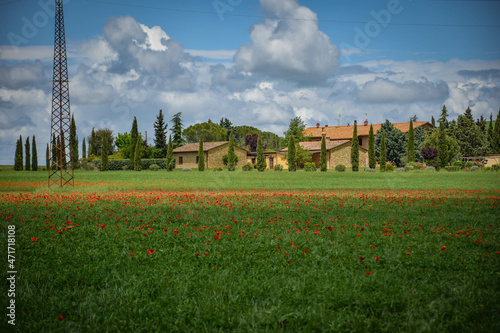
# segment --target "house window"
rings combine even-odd
[[[199,156],[200,155],[196,156],[196,163],[200,162],[199,161]]]
[[[183,163],[183,158],[181,155],[179,158],[179,165],[182,165]]]
[[[269,158],[269,163],[270,169],[273,169],[274,167],[274,158],[272,157]]]
[[[362,138],[359,138],[359,146],[362,146]]]

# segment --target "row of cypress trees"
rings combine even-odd
[[[25,155],[25,163],[23,168],[23,145],[22,136],[17,140],[16,146],[15,157],[14,170],[19,171],[25,170],[28,171],[38,171],[38,159],[37,155],[36,140],[34,135],[32,138],[32,142],[30,147],[29,136],[26,140],[25,147],[26,154]]]

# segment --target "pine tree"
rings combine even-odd
[[[133,164],[135,172],[136,171],[141,171],[142,169],[142,162],[141,157],[142,153],[141,148],[142,148],[142,144],[140,141],[140,139],[136,140],[136,145],[134,155],[134,164]]]
[[[161,154],[161,158],[165,158],[166,157],[167,149],[166,134],[168,125],[164,122],[164,118],[161,108],[160,110],[156,120],[154,124],[155,134],[154,142],[155,144],[155,148],[160,149],[162,153]]]
[[[381,172],[385,172],[386,168],[386,157],[387,155],[385,138],[385,134],[383,131],[381,136],[380,151],[380,160],[379,158],[380,170]]]
[[[173,145],[171,136],[170,134],[168,145],[166,159],[166,170],[168,171],[172,171],[174,167],[173,149]]]
[[[448,113],[445,105],[443,105],[443,106],[440,117],[438,120],[440,123],[442,122],[446,130],[447,129],[449,128],[449,123],[447,119],[447,118],[449,115]]]
[[[35,135],[33,135],[32,140],[32,171],[38,171],[38,164],[37,149],[36,144]]]
[[[50,152],[49,145],[47,142],[46,153],[46,169],[49,170],[50,166]]]
[[[438,138],[438,148],[439,156],[438,154],[439,166],[440,168],[444,168],[447,165],[448,161],[448,155],[446,141],[446,134],[444,124],[444,122],[440,122]]]
[[[267,166],[264,153],[262,139],[261,140],[261,135],[259,135],[257,141],[257,165],[256,163],[257,170],[262,172],[266,170]]]
[[[73,114],[72,116],[70,128],[70,141],[71,147],[70,145],[72,164],[73,168],[77,168],[78,166],[79,155],[78,148],[78,138],[76,132],[76,126]]]
[[[293,134],[289,136],[288,149],[288,158],[287,156],[288,164],[288,169],[291,173],[296,171],[296,159],[295,138]]]
[[[327,157],[326,142],[325,137],[323,134],[321,143],[320,162],[320,169],[322,172],[326,172],[327,170]]]
[[[173,139],[173,147],[174,149],[179,147],[183,145],[184,141],[182,137],[182,128],[183,124],[181,118],[182,113],[178,112],[172,117],[171,121],[173,125],[172,127]]]
[[[413,122],[414,121],[410,120],[410,125],[408,134],[407,151],[407,162],[415,162],[415,136],[413,126]]]
[[[14,170],[18,171],[22,171],[23,169],[23,163],[22,144],[22,137],[20,136],[21,137],[17,140],[16,144],[15,161]]]
[[[102,138],[101,157],[101,171],[108,171],[109,169],[108,147],[108,141],[105,135],[103,135]]]
[[[431,116],[431,123],[434,127],[435,125],[435,120],[433,116]]]
[[[359,169],[359,143],[357,133],[357,123],[358,122],[354,121],[354,125],[352,141],[351,148],[351,159],[352,171],[357,172]]]
[[[374,126],[370,125],[369,137],[368,144],[368,150],[369,164],[369,168],[371,169],[375,169],[376,167],[376,160],[375,153],[374,138],[373,127]]]
[[[204,171],[205,167],[204,154],[204,150],[203,135],[200,135],[199,147],[198,158],[198,170],[200,171]]]
[[[457,126],[453,134],[454,137],[460,147],[460,153],[466,157],[483,156],[487,154],[490,147],[486,134],[477,126],[473,118],[471,109],[468,107],[463,115],[459,115],[457,122]],[[454,156],[448,156],[449,159]]]
[[[25,149],[26,153],[25,158],[25,169],[26,171],[30,171],[31,170],[30,155],[30,146],[29,137],[27,137],[25,145]]]
[[[130,163],[133,169],[135,170],[135,152],[137,148],[137,142],[139,141],[138,126],[136,117],[134,117],[134,118],[131,131],[131,147],[132,147],[130,155]]]
[[[236,156],[234,152],[234,136],[232,131],[231,131],[229,139],[228,152],[228,171],[234,171],[236,166],[235,160],[236,158]]]
[[[82,141],[82,157],[85,159],[87,157],[86,146],[86,140],[85,137]]]

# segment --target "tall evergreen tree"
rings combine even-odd
[[[232,132],[233,131],[231,131],[229,139],[228,152],[228,171],[234,171],[236,166],[236,156],[234,150],[234,136]]]
[[[173,138],[173,147],[174,149],[179,147],[183,145],[184,143],[182,136],[183,123],[181,118],[182,112],[178,112],[172,117],[171,122],[173,124],[172,128]]]
[[[460,153],[465,157],[485,156],[489,150],[489,144],[486,135],[476,124],[473,118],[471,109],[468,107],[463,115],[458,116],[456,129],[453,134],[454,137],[460,147]]]
[[[438,154],[439,166],[440,168],[444,168],[448,163],[448,159],[449,159],[446,142],[446,132],[444,126],[444,122],[440,122],[438,136],[438,148],[439,156]]]
[[[83,158],[87,158],[86,145],[86,138],[84,137],[82,141],[82,156]]]
[[[447,129],[449,128],[449,123],[447,119],[447,118],[449,115],[445,105],[443,105],[443,106],[440,117],[438,120],[440,123],[442,122],[446,130]]]
[[[49,170],[50,166],[50,152],[49,145],[47,142],[46,153],[46,169]]]
[[[414,121],[410,120],[410,125],[408,134],[407,151],[407,162],[415,162],[415,135],[413,127],[413,122]]]
[[[135,171],[141,171],[142,169],[142,161],[141,156],[142,158],[142,152],[141,147],[142,149],[142,143],[140,139],[140,137],[137,141],[136,139],[136,144],[134,152],[134,162],[133,167]]]
[[[103,134],[102,138],[101,157],[101,171],[107,171],[109,170],[109,166],[108,147],[108,141],[105,135]]]
[[[500,153],[500,109],[494,125],[492,136],[492,144],[493,152],[497,154]],[[490,126],[493,126],[493,123],[491,123]]]
[[[321,143],[320,162],[320,171],[325,172],[327,171],[327,154],[326,145],[325,134],[324,136],[323,134]]]
[[[137,143],[139,140],[138,126],[136,117],[134,117],[134,118],[131,131],[131,147],[132,147],[130,155],[130,163],[133,169],[135,170],[135,152],[137,147]]]
[[[37,149],[36,144],[35,135],[33,135],[32,140],[32,171],[38,171],[38,164]]]
[[[374,126],[370,125],[369,135],[368,146],[369,167],[371,169],[375,169],[376,167],[375,147],[374,144],[374,136],[373,127]]]
[[[70,141],[71,147],[70,145],[71,153],[71,157],[73,165],[73,169],[78,167],[79,154],[78,149],[78,139],[76,131],[76,126],[73,114],[72,116],[70,128]]]
[[[26,138],[25,149],[26,152],[25,157],[25,169],[26,171],[30,171],[31,170],[30,147],[29,137]]]
[[[435,125],[435,120],[433,116],[431,116],[431,123],[434,127]]]
[[[256,166],[259,172],[260,170],[261,172],[266,170],[267,166],[264,153],[262,139],[261,140],[261,135],[259,135],[257,141],[257,149],[256,147],[257,153],[257,162]]]
[[[359,169],[359,140],[357,134],[357,121],[354,121],[354,125],[352,141],[351,148],[351,159],[352,171],[357,172]]]
[[[97,148],[98,150],[96,139],[96,135],[94,129],[95,128],[92,128],[91,137],[90,135],[89,150],[89,156],[93,154],[93,155],[97,155]]]
[[[161,108],[160,110],[156,120],[154,124],[155,134],[154,142],[155,144],[155,148],[160,149],[162,153],[161,154],[161,158],[165,158],[166,156],[167,150],[167,146],[166,135],[168,124],[165,123],[163,114]]]
[[[14,170],[18,171],[22,171],[23,169],[23,162],[22,145],[23,145],[22,141],[22,137],[20,136],[21,137],[17,140],[16,145],[15,161]]]
[[[200,171],[204,171],[205,167],[204,151],[203,134],[202,136],[201,134],[199,143],[198,160],[198,170]]]
[[[479,128],[484,134],[487,134],[486,129],[486,119],[481,114],[480,119],[478,119],[476,120],[476,124]]]
[[[233,129],[233,125],[231,121],[229,119],[222,117],[224,118],[221,118],[219,125],[227,130],[227,135],[226,140],[229,140],[230,133]]]
[[[385,172],[386,168],[386,158],[387,154],[385,138],[385,132],[382,132],[381,136],[380,147],[380,160],[379,158],[380,170],[381,172]]]
[[[288,149],[288,158],[287,156],[288,164],[288,169],[291,173],[292,172],[296,171],[296,155],[295,142],[295,138],[293,134],[289,136]]]
[[[60,137],[60,142],[62,154],[62,158],[61,165],[62,163],[62,168],[66,170],[67,168],[67,162],[66,149],[66,145],[64,136],[62,137]]]
[[[488,141],[490,144],[490,146],[493,153],[495,153],[495,150],[493,146],[493,139],[494,123],[492,117],[492,113],[490,113],[489,124],[488,123],[487,136]]]
[[[174,167],[174,163],[175,163],[173,156],[173,145],[171,136],[170,134],[168,145],[166,159],[166,170],[168,171],[172,171]]]
[[[59,153],[59,147],[57,143],[57,139],[56,138],[55,133],[53,133],[52,143],[51,150],[51,155],[52,153],[51,160],[51,167],[53,167],[55,169],[59,169],[59,156],[58,151]]]

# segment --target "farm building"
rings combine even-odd
[[[198,168],[198,160],[199,142],[194,143],[190,143],[172,150],[175,161],[175,167],[178,168]],[[205,168],[224,167],[222,156],[228,153],[229,141],[221,141],[219,142],[204,142],[203,147],[204,152]],[[239,147],[235,146],[234,151],[238,158],[237,168],[241,168],[247,161],[247,151]]]
[[[267,169],[274,169],[274,166],[278,164],[282,165],[284,169],[288,169],[288,164],[286,156],[286,154],[282,152],[270,151],[266,151],[265,150],[264,155],[266,161]],[[255,152],[249,152],[247,156],[247,162],[248,162],[255,166],[257,162],[257,153]]]

